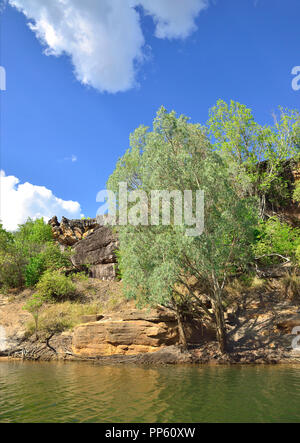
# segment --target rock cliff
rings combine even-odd
[[[118,246],[118,242],[116,236],[112,231],[110,227],[104,226],[100,226],[95,219],[70,220],[64,217],[59,224],[57,217],[55,216],[48,222],[52,229],[53,236],[58,243],[63,246],[71,246],[73,250],[72,262],[75,266],[80,268],[84,265],[89,265],[92,277],[104,280],[112,280],[116,278],[116,257],[114,252]]]

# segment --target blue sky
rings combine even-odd
[[[14,7],[7,4],[1,16],[1,42],[0,65],[6,68],[7,80],[6,91],[0,91],[1,109],[1,169],[5,171],[6,184],[2,184],[1,218],[9,228],[13,229],[16,219],[20,222],[28,216],[50,216],[51,211],[57,211],[59,215],[76,216],[81,213],[94,218],[97,210],[96,193],[103,188],[118,159],[128,147],[128,135],[140,124],[150,125],[158,108],[163,105],[168,109],[191,116],[192,121],[205,123],[209,109],[219,98],[236,100],[251,106],[259,123],[272,123],[271,113],[280,105],[291,108],[299,108],[300,92],[292,89],[292,67],[300,65],[299,36],[300,0],[172,0],[176,3],[170,6],[170,0],[161,0],[156,9],[149,6],[149,0],[121,0],[125,4],[140,3],[132,14],[128,5],[121,10],[119,0],[109,0],[117,9],[103,32],[97,29],[107,11],[100,9],[108,0],[86,0],[86,12],[78,7],[78,0],[66,0],[70,7],[69,12],[74,24],[68,30],[59,9],[41,13],[40,4],[49,4],[48,0],[10,0]],[[76,35],[78,28],[87,32],[80,41],[85,46],[80,48]],[[35,30],[27,26],[29,16]],[[88,13],[83,28],[80,20]],[[55,198],[67,202],[71,200],[80,204],[63,203]],[[26,182],[29,187],[19,187]],[[22,7],[23,13],[14,6]]]

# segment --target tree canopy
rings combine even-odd
[[[138,189],[144,191],[150,198],[152,190],[179,191],[183,194],[187,190],[193,191],[193,220],[197,219],[196,191],[204,190],[204,229],[202,234],[190,236],[186,233],[190,226],[184,218],[181,225],[175,223],[175,213],[169,225],[128,225],[118,227],[120,239],[120,265],[126,291],[128,296],[137,298],[141,302],[173,306],[177,309],[186,302],[195,303],[203,315],[211,315],[216,321],[219,341],[222,351],[226,349],[226,338],[222,305],[222,293],[227,274],[247,263],[251,254],[250,244],[253,239],[256,218],[254,201],[238,195],[231,181],[226,163],[214,149],[207,137],[204,128],[197,124],[193,124],[184,116],[177,117],[175,112],[168,113],[161,107],[154,121],[152,131],[142,125],[130,137],[131,147],[119,161],[108,182],[108,189],[117,193],[119,182],[128,182],[129,195]],[[209,313],[197,295],[191,282],[195,279],[203,281],[213,305],[213,314]],[[128,213],[133,208],[129,204]],[[171,209],[175,208],[173,199]],[[163,209],[159,210],[161,217]]]

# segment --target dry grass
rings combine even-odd
[[[45,305],[39,315],[39,335],[49,335],[53,333],[59,333],[73,328],[77,325],[81,323],[81,316],[88,315],[106,313],[125,310],[129,306],[129,302],[124,298],[122,290],[122,283],[114,281],[104,281],[96,279],[90,279],[80,275],[71,279],[76,286],[77,300],[50,304]],[[28,335],[34,334],[34,321],[32,320],[27,325]]]
[[[267,284],[266,280],[259,278],[255,276],[252,281],[249,287],[250,290],[254,290],[257,291],[266,289],[267,285]]]
[[[102,304],[98,303],[88,304],[74,303],[67,301],[65,302],[45,305],[39,316],[38,327],[39,334],[45,334],[60,333],[66,330],[70,330],[81,323],[81,318],[83,315],[100,314],[103,310]],[[32,335],[36,329],[33,320],[27,324],[28,335]]]
[[[78,300],[85,303],[101,302],[104,307],[112,303],[114,305],[125,301],[122,289],[122,283],[117,281],[105,281],[98,279],[92,279],[76,278],[73,280],[76,286],[76,291],[78,295]]]

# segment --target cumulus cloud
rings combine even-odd
[[[141,64],[145,59],[144,50],[145,41],[141,26],[138,6],[143,8],[146,14],[151,15],[156,25],[155,35],[160,38],[185,38],[196,28],[195,19],[201,11],[208,6],[208,0],[62,0],[8,0],[10,5],[23,12],[28,19],[30,28],[45,47],[45,54],[57,56],[64,54],[70,55],[76,78],[84,84],[106,92],[113,93],[127,90],[135,85],[137,65]]]
[[[54,214],[59,217],[64,216],[72,218],[79,218],[81,215],[81,208],[79,203],[74,201],[65,201],[55,196],[52,191],[42,186],[38,186],[28,183],[20,184],[20,180],[14,176],[6,176],[4,171],[0,171],[0,219],[5,229],[12,231],[16,230],[19,224],[24,223],[29,216],[33,219],[42,218],[47,222]]]
[[[155,35],[159,38],[187,38],[196,28],[195,19],[201,11],[207,8],[209,4],[209,0],[142,0],[139,2],[143,7],[148,15],[152,15],[156,25]]]

